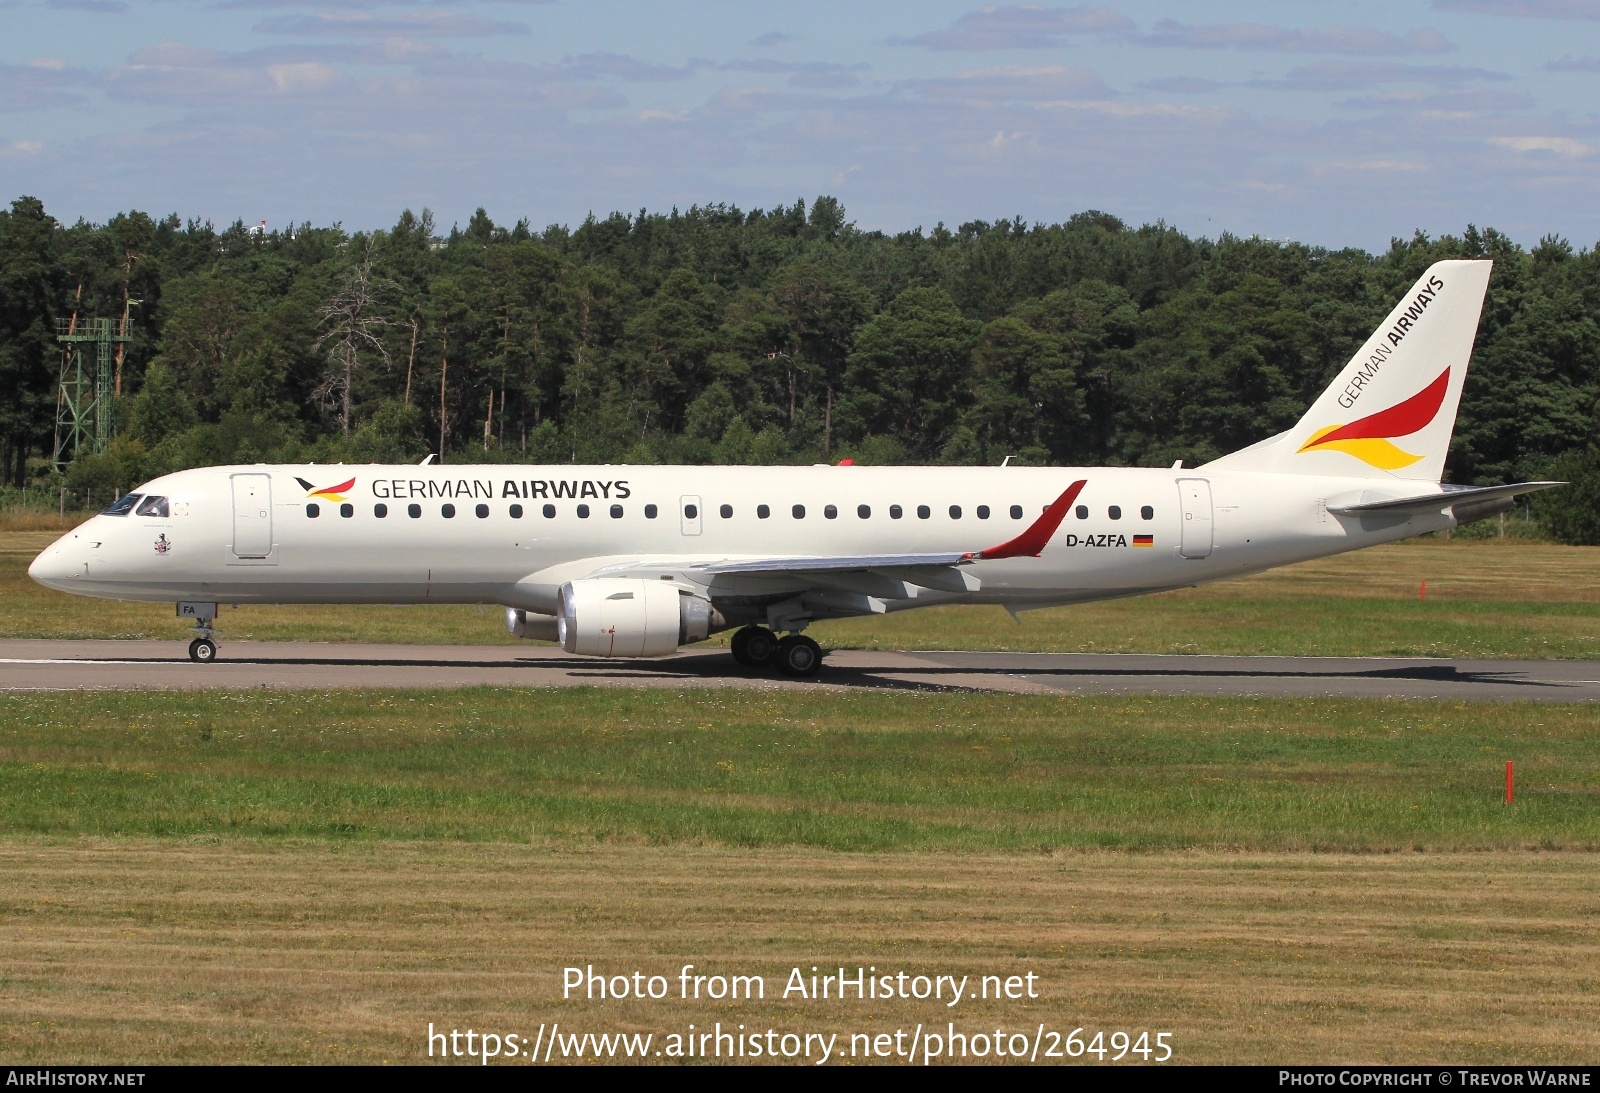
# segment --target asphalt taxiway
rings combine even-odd
[[[470,646],[224,642],[218,660],[204,666],[190,662],[181,641],[0,640],[0,690],[336,688],[370,687],[437,688],[480,685],[555,686],[838,687],[848,689],[952,689],[1031,693],[1205,695],[1439,699],[1478,701],[1542,700],[1567,702],[1600,700],[1600,662],[1041,653],[831,651],[816,680],[790,681],[773,672],[739,669],[723,649],[689,650],[657,661],[609,661],[575,657],[548,646]]]

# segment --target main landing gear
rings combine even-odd
[[[731,639],[731,651],[736,662],[745,667],[763,667],[774,664],[782,674],[797,678],[806,678],[816,675],[822,664],[823,652],[815,641],[801,634],[791,634],[780,640],[768,629],[757,626],[747,626],[736,632]]]

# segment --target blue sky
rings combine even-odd
[[[1600,0],[1116,0],[1072,6],[814,0],[807,4],[488,0],[0,0],[0,197],[35,194],[57,218],[99,220],[128,208],[229,222],[391,225],[402,208],[431,207],[446,226],[483,205],[498,222],[577,223],[587,214],[720,201],[766,207],[832,193],[860,226],[894,231],[973,219],[1055,221],[1093,207],[1138,223],[1162,219],[1192,234],[1234,233],[1381,249],[1391,236],[1493,225],[1528,244],[1551,232],[1588,247],[1600,239]]]

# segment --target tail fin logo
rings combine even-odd
[[[342,483],[324,488],[314,488],[312,484],[303,478],[296,477],[296,481],[306,490],[308,498],[319,498],[332,502],[344,502],[345,494],[352,489],[357,479],[353,477]]]
[[[1379,469],[1390,471],[1402,469],[1420,461],[1424,456],[1404,451],[1392,441],[1415,433],[1428,425],[1437,417],[1448,389],[1450,369],[1446,368],[1432,383],[1414,395],[1388,408],[1345,425],[1332,425],[1318,430],[1299,448],[1299,452],[1336,450],[1350,455]]]

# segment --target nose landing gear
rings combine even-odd
[[[203,664],[209,664],[215,660],[218,653],[217,646],[213,639],[214,631],[212,627],[213,618],[201,617],[196,619],[194,630],[196,635],[189,645],[188,654],[192,662]]]

